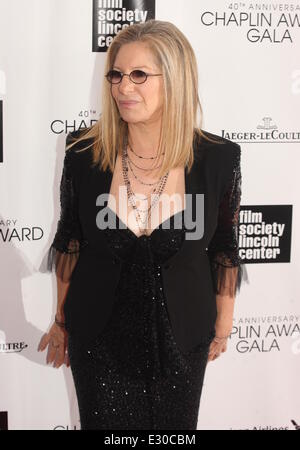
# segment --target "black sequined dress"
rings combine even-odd
[[[205,343],[186,354],[182,352],[175,342],[170,323],[163,289],[161,265],[181,247],[184,237],[184,226],[180,229],[174,227],[174,215],[168,220],[171,226],[165,229],[161,223],[150,235],[137,237],[129,228],[106,229],[107,239],[115,256],[123,261],[116,297],[111,316],[104,330],[91,345],[85,347],[73,336],[69,334],[68,349],[80,413],[81,429],[92,429],[189,430],[196,430],[202,387],[208,355],[209,345],[213,336]]]
[[[96,200],[100,193],[108,193],[111,182],[111,174],[91,167],[92,152],[82,151],[80,141],[66,152],[60,188],[61,212],[56,233],[48,254],[47,270],[55,269],[57,277],[70,284],[64,304],[64,314],[68,336],[68,350],[78,402],[82,429],[150,429],[196,430],[202,388],[210,344],[214,336],[216,312],[216,295],[234,296],[240,287],[245,268],[239,255],[238,229],[241,193],[240,146],[226,139],[219,145],[195,141],[194,152],[195,160],[190,174],[186,176],[187,194],[205,193],[205,224],[203,237],[188,246],[184,219],[181,228],[174,226],[176,214],[153,230],[151,235],[138,237],[116,217],[118,226],[99,231],[95,219],[100,211]],[[180,259],[173,266],[174,273],[166,272],[166,263],[180,248]],[[67,135],[68,145],[78,132]]]

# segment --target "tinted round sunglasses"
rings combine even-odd
[[[110,70],[105,76],[110,83],[113,84],[119,84],[122,80],[124,75],[129,76],[129,77],[132,82],[136,84],[141,84],[145,82],[149,76],[160,76],[163,74],[149,74],[141,70],[134,70],[129,74],[125,74],[117,70]]]

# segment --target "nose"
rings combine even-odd
[[[124,91],[124,92],[132,90],[133,87],[134,89],[134,83],[130,80],[129,76],[125,75],[124,75],[121,81],[118,85],[118,87],[121,92]]]

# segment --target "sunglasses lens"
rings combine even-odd
[[[145,72],[140,70],[133,70],[131,74],[131,78],[133,82],[139,84],[145,82],[147,76]]]
[[[112,70],[108,72],[107,77],[108,81],[113,84],[118,83],[120,82],[122,77],[120,72],[115,70]]]
[[[147,76],[145,72],[141,70],[135,70],[131,72],[130,77],[133,83],[140,84],[145,82],[147,78]],[[116,70],[110,70],[107,75],[107,79],[110,83],[115,84],[117,84],[121,82],[122,76],[121,72]]]

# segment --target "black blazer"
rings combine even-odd
[[[216,294],[236,293],[240,287],[243,267],[238,253],[238,216],[241,196],[240,145],[210,133],[205,132],[209,137],[218,138],[221,142],[216,144],[203,140],[194,139],[194,163],[190,173],[185,169],[186,193],[192,194],[193,201],[191,207],[195,218],[195,194],[204,193],[204,233],[201,239],[194,240],[186,239],[179,251],[162,266],[163,283],[169,317],[177,345],[184,351],[188,351],[198,344],[210,341],[215,334],[214,328],[216,317]],[[60,188],[61,198],[61,211],[56,233],[48,254],[48,270],[56,269],[58,276],[69,278],[70,284],[65,301],[64,310],[67,331],[86,343],[96,337],[104,328],[112,311],[116,287],[119,279],[122,263],[113,256],[105,239],[103,231],[96,226],[96,215],[102,207],[96,206],[96,197],[100,194],[109,192],[113,174],[109,170],[100,172],[98,168],[91,168],[91,149],[76,154],[76,150],[87,145],[87,141],[82,141],[66,152]],[[71,140],[72,136],[77,137],[79,130],[67,135],[67,145]]]

